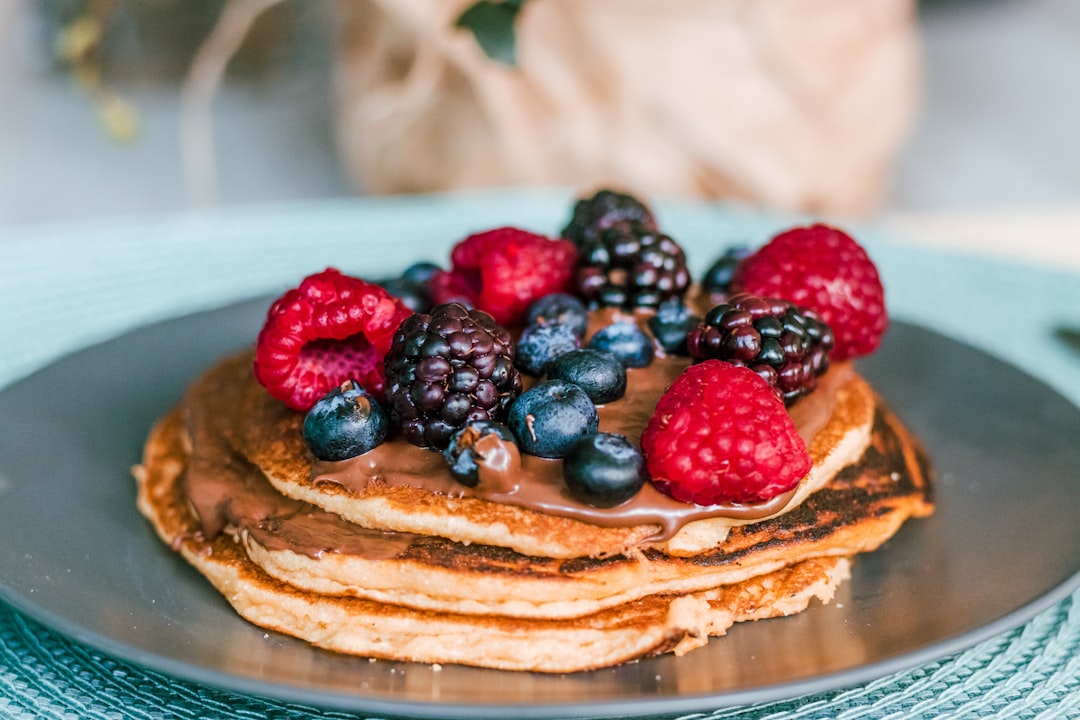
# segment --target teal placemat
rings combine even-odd
[[[330,265],[365,276],[384,275],[419,259],[445,259],[450,244],[468,232],[509,223],[553,234],[565,219],[572,193],[520,191],[319,203],[0,231],[0,388],[70,352],[151,322],[286,288],[308,273]],[[1080,405],[1080,358],[1056,338],[1058,327],[1080,328],[1080,276],[1046,267],[1016,264],[908,244],[872,227],[855,229],[883,271],[892,315],[950,335],[1017,365]],[[1080,595],[1075,594],[1020,627],[956,655],[862,685],[773,704],[696,713],[686,718],[737,718],[1080,717]],[[69,640],[0,602],[0,716],[18,718],[224,717],[345,718],[353,715],[278,702],[173,680],[103,655]],[[666,229],[685,245],[698,273],[722,246],[736,242],[756,244],[794,220],[706,204],[659,202],[656,208]]]

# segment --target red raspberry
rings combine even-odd
[[[435,304],[457,302],[486,311],[493,316],[498,324],[506,326],[520,324],[527,308],[533,301],[552,293],[566,291],[572,276],[576,255],[575,247],[567,240],[549,238],[512,227],[504,227],[469,236],[455,246],[451,254],[452,266],[451,271],[439,271],[431,278],[430,289]]]
[[[680,501],[706,505],[724,503],[759,503],[794,488],[810,469],[812,463],[803,441],[773,388],[752,370],[717,360],[707,360],[687,368],[671,385],[659,401],[642,437],[641,444],[652,481],[660,491]]]
[[[381,398],[385,384],[383,361],[398,327],[413,312],[380,287],[329,268],[322,272],[306,277],[297,288],[290,289],[273,303],[258,337],[254,367],[255,377],[272,395],[292,409],[306,412],[326,393],[349,379],[355,380],[369,392]]]
[[[868,354],[877,348],[888,324],[883,288],[876,268],[862,247],[850,236],[841,230],[820,224],[807,227],[793,228],[780,234],[741,262],[732,281],[732,289],[765,297],[781,298],[816,312],[835,333],[835,343],[829,357],[835,361]]]

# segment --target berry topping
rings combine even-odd
[[[586,348],[565,353],[555,359],[547,368],[548,379],[564,380],[575,384],[582,388],[593,402],[597,404],[609,403],[619,399],[625,394],[627,383],[626,369],[615,355],[606,351]]]
[[[412,313],[408,308],[380,287],[330,268],[303,279],[299,286],[286,292],[271,305],[265,323],[258,336],[253,374],[273,397],[295,410],[307,411],[327,392],[349,379],[354,379],[375,397],[382,397],[384,385],[383,359],[401,322]]]
[[[610,227],[622,224],[638,224],[648,227],[656,228],[655,219],[650,209],[641,201],[631,195],[603,188],[590,197],[578,200],[574,206],[571,219],[561,233],[562,237],[569,239],[579,246],[592,239],[600,232]]]
[[[348,380],[318,400],[305,416],[302,428],[302,435],[308,447],[316,458],[326,461],[338,461],[366,453],[383,442],[387,434],[389,423],[387,414],[383,406],[354,381]]]
[[[647,325],[661,349],[669,355],[687,355],[687,334],[696,326],[700,320],[699,316],[692,314],[680,298],[672,298],[661,303],[654,315],[648,318]]]
[[[504,227],[469,236],[455,246],[451,255],[452,267],[450,271],[438,270],[430,280],[431,299],[437,303],[457,302],[484,310],[493,316],[499,324],[508,326],[520,323],[529,305],[540,297],[567,289],[572,277],[576,254],[575,247],[566,240],[549,238],[512,227]]]
[[[732,281],[732,289],[765,297],[778,297],[814,311],[831,327],[835,335],[835,346],[830,355],[834,361],[868,354],[877,348],[888,324],[883,288],[876,268],[862,247],[851,237],[839,229],[819,224],[811,226],[791,229],[778,235],[741,263]]]
[[[515,471],[520,465],[520,458],[515,438],[510,429],[501,423],[493,421],[476,421],[467,424],[453,434],[443,454],[448,463],[451,474],[457,481],[468,487],[477,487],[480,482],[481,465],[497,472]]]
[[[578,440],[571,448],[564,459],[563,469],[566,486],[571,495],[582,503],[597,507],[613,507],[629,500],[639,492],[647,478],[644,458],[640,452],[625,436],[611,433],[597,433]]]
[[[430,314],[415,314],[402,323],[386,356],[387,399],[393,420],[400,426],[404,436],[410,443],[422,447],[444,448],[454,432],[469,422],[480,420],[501,420],[508,406],[521,391],[520,375],[513,365],[514,351],[509,332],[496,324],[492,317],[483,311],[469,310],[458,303],[434,306]]]
[[[661,398],[642,436],[641,444],[654,485],[662,492],[680,501],[705,505],[728,503],[750,504],[762,502],[794,488],[811,468],[811,461],[803,441],[773,388],[750,369],[719,361],[708,360],[689,367],[677,378]]]
[[[588,322],[588,311],[584,304],[576,297],[565,293],[553,293],[539,299],[530,305],[525,316],[525,324],[530,325],[562,324],[569,326],[577,337],[582,338],[586,333]]]
[[[690,355],[697,360],[715,359],[749,367],[778,391],[789,406],[816,387],[818,377],[828,369],[828,354],[834,343],[832,330],[812,311],[802,310],[785,300],[761,298],[746,294],[730,296],[728,301],[711,309],[701,323],[690,332],[687,343]]]
[[[539,377],[545,373],[548,367],[556,358],[565,353],[579,348],[581,343],[571,326],[562,324],[547,324],[543,325],[529,325],[523,331],[518,341],[515,362],[516,368],[529,375]]]
[[[399,276],[383,280],[378,283],[391,294],[398,298],[408,307],[415,312],[427,312],[432,304],[429,288],[430,278],[440,269],[436,264],[425,262],[419,262],[410,266]]]
[[[584,391],[576,385],[562,380],[545,380],[520,395],[510,408],[507,423],[518,439],[520,448],[526,453],[547,458],[562,458],[580,437],[595,433],[598,428],[598,414],[595,406]]]
[[[736,245],[728,248],[706,271],[702,279],[702,289],[712,297],[724,297],[729,293],[731,281],[740,263],[753,252],[749,247],[742,245]]]
[[[640,368],[648,366],[652,362],[654,355],[654,349],[650,338],[634,323],[630,321],[618,321],[602,328],[594,334],[588,343],[588,347],[609,352],[615,355],[626,368]]]
[[[619,224],[601,231],[593,238],[584,241],[581,245],[575,280],[578,292],[592,307],[608,306],[632,309],[639,307],[656,307],[664,300],[673,297],[682,297],[691,282],[684,252],[677,242],[654,228],[639,224]]]

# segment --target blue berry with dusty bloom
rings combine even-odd
[[[525,453],[548,458],[561,458],[578,439],[596,432],[598,428],[598,414],[594,404],[583,390],[575,384],[560,380],[545,380],[526,391],[514,401],[510,408],[507,423],[518,440],[520,449]]]
[[[469,487],[475,487],[479,484],[481,466],[493,460],[493,456],[507,451],[516,453],[516,440],[510,429],[500,422],[480,420],[467,424],[452,436],[443,454],[447,462],[452,476],[459,482]]]
[[[648,327],[660,348],[669,355],[688,355],[687,344],[687,334],[700,322],[700,317],[692,313],[680,298],[673,298],[660,304],[655,314],[647,320]]]
[[[652,362],[654,355],[654,350],[651,339],[635,323],[628,321],[618,321],[603,328],[593,335],[589,342],[588,347],[613,353],[626,368],[640,368],[648,366]]]
[[[615,355],[606,351],[589,348],[584,348],[565,353],[554,360],[548,367],[547,375],[549,379],[564,380],[575,384],[582,388],[593,402],[597,404],[609,403],[619,399],[625,394],[627,383],[626,369]]]
[[[577,337],[582,338],[585,334],[588,323],[588,311],[584,303],[575,296],[564,293],[554,293],[542,297],[531,304],[526,313],[526,325],[542,325],[559,324],[569,326]]]
[[[516,347],[515,365],[521,372],[538,377],[545,373],[549,364],[562,354],[579,348],[582,342],[570,326],[558,323],[530,325],[523,330]]]
[[[647,478],[646,463],[640,450],[623,435],[612,433],[597,433],[578,440],[569,450],[563,461],[564,479],[568,490],[573,497],[583,503],[597,507],[613,507],[631,499],[641,490]]]
[[[384,442],[390,423],[384,407],[356,382],[349,380],[328,392],[306,413],[302,428],[303,439],[317,459],[328,461],[338,461],[364,454]]]

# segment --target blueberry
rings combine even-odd
[[[388,415],[382,405],[372,397],[356,382],[349,380],[322,397],[308,412],[304,419],[302,430],[303,438],[316,458],[326,461],[342,460],[366,453],[383,442],[389,427]]]
[[[740,262],[751,254],[750,248],[744,245],[736,245],[728,248],[706,271],[702,280],[702,287],[706,292],[716,294],[726,294],[729,290],[731,281]]]
[[[411,265],[401,274],[401,278],[406,281],[422,286],[426,286],[434,274],[440,270],[439,266],[430,262],[418,262]]]
[[[518,340],[514,364],[520,371],[535,376],[542,376],[550,362],[563,353],[578,349],[581,343],[570,326],[561,324],[552,324],[548,325],[527,325]]]
[[[649,328],[660,347],[667,353],[673,355],[687,355],[687,349],[686,339],[690,330],[698,324],[700,318],[690,312],[680,299],[673,298],[660,304],[655,315],[649,318],[647,322]]]
[[[558,379],[573,383],[582,388],[593,402],[599,404],[615,401],[625,395],[627,380],[625,368],[615,355],[606,351],[587,348],[567,352],[555,359],[547,368],[548,379]]]
[[[573,497],[583,503],[597,507],[613,507],[629,500],[639,492],[646,480],[646,466],[642,453],[625,436],[612,433],[597,433],[574,442],[564,459],[563,470],[567,489]]]
[[[379,281],[376,283],[403,302],[407,307],[415,312],[428,312],[432,305],[432,301],[429,290],[429,282],[433,274],[440,269],[437,265],[427,262],[418,262],[410,266],[399,276]]]
[[[542,457],[561,458],[580,437],[596,433],[598,426],[598,414],[595,406],[586,393],[577,385],[561,380],[546,380],[536,385],[518,397],[510,407],[507,423],[518,439],[519,445],[523,452]]]
[[[561,324],[570,326],[576,336],[582,338],[585,334],[588,322],[588,311],[583,302],[574,296],[564,293],[553,293],[540,298],[531,304],[526,313],[526,325],[535,325]]]
[[[469,487],[476,487],[479,483],[479,475],[480,465],[491,458],[486,457],[484,440],[493,436],[497,439],[495,444],[507,447],[503,443],[516,444],[514,436],[508,427],[499,422],[481,420],[469,423],[453,434],[443,455],[447,461],[452,475],[457,481]]]
[[[587,347],[612,352],[626,368],[639,368],[648,366],[653,359],[654,351],[650,338],[633,322],[625,321],[619,321],[605,327],[594,334]]]

